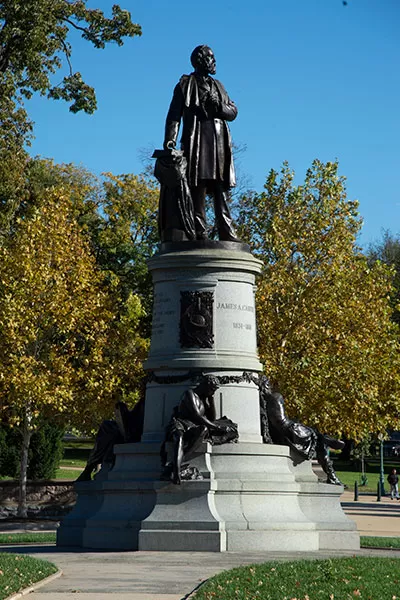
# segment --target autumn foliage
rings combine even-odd
[[[400,426],[399,331],[391,319],[392,311],[389,300],[393,287],[393,270],[382,263],[369,264],[356,245],[356,237],[361,225],[356,202],[346,199],[345,179],[339,176],[337,163],[322,163],[315,160],[302,185],[294,185],[294,175],[285,164],[280,174],[270,171],[263,193],[242,197],[239,213],[239,222],[242,235],[250,244],[254,253],[265,262],[258,284],[257,302],[258,335],[259,350],[266,372],[285,396],[289,415],[324,431],[359,439],[369,432],[376,432]]]
[[[32,422],[40,415],[56,415],[67,413],[68,419],[84,422],[86,394],[98,387],[99,401],[112,384],[112,375],[103,364],[103,354],[111,312],[110,302],[101,285],[101,276],[76,223],[70,216],[70,200],[57,190],[34,208],[30,217],[19,221],[16,232],[0,250],[0,271],[1,283],[0,306],[0,372],[3,410],[7,410],[12,420],[19,421],[25,412]]]

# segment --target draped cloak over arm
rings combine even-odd
[[[213,79],[220,100],[219,107],[213,118],[209,119],[200,105],[198,85],[195,74],[183,75],[175,88],[166,121],[165,141],[176,141],[181,120],[183,120],[181,142],[181,146],[187,160],[187,178],[190,186],[197,186],[201,175],[200,168],[200,153],[208,157],[211,164],[207,165],[207,172],[213,172],[214,178],[222,182],[227,189],[236,185],[232,153],[232,143],[229,129],[227,122],[235,119],[237,115],[237,108],[228,96],[222,84],[218,80]],[[212,125],[214,130],[213,143],[214,149],[203,146],[208,143],[206,133]]]

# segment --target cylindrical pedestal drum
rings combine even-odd
[[[257,353],[255,304],[255,275],[261,271],[261,262],[250,254],[248,245],[229,242],[206,242],[162,244],[160,252],[148,261],[148,265],[153,277],[154,289],[153,325],[149,357],[143,367],[151,373],[146,392],[144,431],[142,441],[160,441],[164,438],[165,427],[183,391],[195,386],[201,374],[214,374],[220,379],[221,385],[214,397],[217,417],[226,416],[238,424],[240,442],[261,442],[258,390],[247,375],[262,370]]]

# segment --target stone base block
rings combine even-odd
[[[312,471],[310,462],[295,465],[288,447],[243,443],[212,447],[208,443],[192,462],[202,473],[204,480],[186,481],[179,485],[153,479],[158,445],[141,443],[116,446],[116,465],[103,480],[76,484],[78,500],[75,510],[61,523],[56,544],[90,548],[167,551],[235,551],[314,551],[330,549],[343,550],[359,548],[359,538],[354,522],[347,518],[339,504],[343,487],[319,483]]]
[[[235,552],[270,552],[274,551],[285,552],[306,552],[319,551],[318,535],[316,531],[309,531],[286,529],[281,530],[278,526],[277,530],[263,531],[258,530],[242,532],[232,531],[227,536],[227,546],[225,550]]]
[[[360,547],[360,537],[358,531],[332,531],[327,530],[319,532],[319,549],[324,550],[358,550]]]
[[[226,550],[226,531],[207,531],[188,530],[182,531],[174,529],[171,537],[171,531],[165,530],[151,530],[153,531],[142,530],[139,535],[139,549],[143,551],[152,551],[156,548],[158,551],[217,552],[222,552]]]

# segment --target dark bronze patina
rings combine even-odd
[[[162,242],[175,242],[195,240],[194,212],[192,199],[186,176],[187,162],[182,150],[156,150],[153,155],[156,160],[154,173],[161,185],[160,190],[158,222],[159,235]]]
[[[143,431],[144,413],[144,401],[142,398],[130,411],[124,402],[117,402],[115,406],[115,420],[106,420],[102,422],[95,439],[95,445],[91,451],[86,465],[83,471],[76,481],[90,481],[92,477],[92,473],[97,469],[98,465],[107,465],[110,470],[114,464],[115,458],[113,449],[115,444],[134,442],[139,442]]]
[[[166,121],[164,148],[171,151],[175,149],[180,125],[182,119],[182,135],[181,142],[183,154],[187,161],[186,174],[194,209],[195,239],[202,240],[207,238],[205,210],[205,201],[207,192],[213,197],[217,230],[220,240],[238,242],[229,208],[230,188],[235,187],[235,176],[233,163],[231,138],[227,122],[236,119],[238,109],[228,96],[222,84],[211,76],[216,73],[216,62],[212,49],[205,45],[201,45],[192,50],[191,61],[195,71],[188,75],[183,75],[175,88]],[[163,236],[165,241],[178,241],[177,237],[171,237],[167,234]]]
[[[214,344],[213,327],[213,293],[204,291],[181,291],[181,306],[180,329],[180,341],[181,347],[189,347],[212,348]]]
[[[283,396],[279,393],[272,390],[270,383],[267,377],[262,375],[258,377],[258,382],[260,393],[260,408],[261,415],[267,415],[269,427],[269,435],[272,443],[286,445],[290,447],[302,458],[308,460],[316,458],[327,476],[327,483],[341,485],[341,483],[334,470],[332,462],[329,456],[328,448],[341,449],[344,447],[344,442],[333,438],[327,435],[322,434],[317,430],[290,419],[285,415],[284,401]]]
[[[198,470],[183,463],[193,457],[205,440],[213,444],[218,445],[239,440],[237,425],[224,416],[217,420],[213,395],[220,385],[216,377],[210,376],[204,376],[196,388],[185,391],[182,396],[179,405],[175,407],[173,415],[166,431],[166,439],[161,448],[162,472],[161,478],[165,480],[172,479],[173,483],[180,484],[183,479],[190,479],[201,478]],[[166,442],[173,442],[173,461],[168,461]]]

